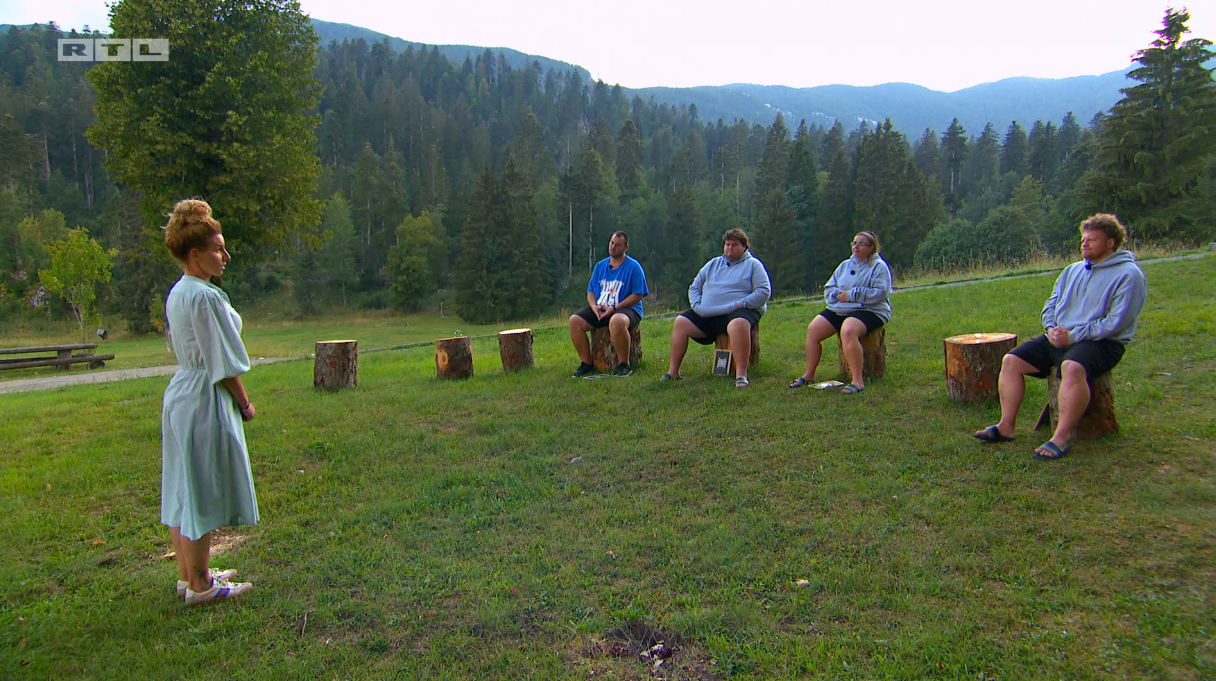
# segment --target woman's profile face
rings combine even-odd
[[[231,257],[226,249],[223,234],[214,234],[204,249],[192,249],[190,257],[193,263],[204,273],[209,276],[220,277]]]

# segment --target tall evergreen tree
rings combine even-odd
[[[967,188],[967,197],[978,196],[988,189],[995,186],[998,178],[1000,146],[994,126],[989,122],[978,137],[974,139],[968,159],[964,167],[964,182]]]
[[[782,198],[786,190],[788,159],[788,140],[789,132],[784,122],[784,115],[779,113],[767,132],[763,151],[757,171],[754,190],[758,202],[766,201],[769,193],[776,191]]]
[[[941,174],[942,186],[945,193],[945,203],[951,218],[961,204],[962,188],[962,171],[967,158],[968,152],[966,133],[964,128],[956,117],[941,138],[941,150],[942,170]]]
[[[665,232],[667,242],[671,245],[663,271],[662,278],[666,288],[676,294],[681,306],[688,305],[687,290],[703,261],[703,253],[701,247],[702,220],[691,186],[679,185],[676,190],[667,196],[668,210],[668,220]]]
[[[999,170],[1002,175],[1013,173],[1020,175],[1025,174],[1028,143],[1026,132],[1015,119],[1010,124],[1005,135],[1000,154],[1000,163]]]
[[[1058,143],[1055,126],[1050,121],[1046,123],[1036,120],[1029,135],[1028,144],[1027,169],[1028,174],[1042,184],[1050,182],[1059,163]]]
[[[637,127],[633,119],[626,119],[621,126],[618,138],[615,169],[617,182],[621,192],[622,200],[630,200],[641,195],[644,182],[642,174],[642,147]]]
[[[917,166],[926,177],[936,177],[941,166],[939,146],[936,131],[926,128],[921,137],[914,145],[913,158]]]
[[[821,287],[839,262],[848,251],[846,244],[853,235],[854,185],[850,164],[843,144],[835,147],[835,157],[830,161],[828,181],[824,189],[817,222],[819,227],[814,259],[816,267],[814,279]],[[830,139],[834,133],[829,132]]]
[[[1137,66],[1128,76],[1140,84],[1122,90],[1125,97],[1115,104],[1102,126],[1096,166],[1083,192],[1090,209],[1115,212],[1143,237],[1156,237],[1180,232],[1184,233],[1194,225],[1183,213],[1185,198],[1198,183],[1206,158],[1216,149],[1216,82],[1204,63],[1212,58],[1211,42],[1205,39],[1183,40],[1191,14],[1185,10],[1169,9],[1151,46],[1137,53]]]

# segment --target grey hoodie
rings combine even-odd
[[[772,294],[770,282],[765,266],[748,251],[738,260],[732,263],[724,256],[715,257],[706,263],[697,274],[689,289],[690,305],[694,312],[703,317],[719,316],[731,313],[738,307],[756,309],[763,315],[767,308],[766,304]]]
[[[1067,267],[1057,279],[1052,294],[1045,303],[1041,319],[1046,329],[1059,326],[1068,330],[1070,343],[1108,339],[1126,344],[1132,341],[1137,325],[1137,318],[1146,298],[1147,288],[1144,274],[1137,264],[1133,253],[1126,250],[1119,250],[1102,261],[1093,265],[1083,260]]]

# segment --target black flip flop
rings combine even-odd
[[[1007,437],[1000,433],[997,425],[993,425],[977,433],[972,434],[973,437],[985,444],[989,444],[1007,442],[1015,441],[1015,438]]]

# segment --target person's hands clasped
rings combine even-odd
[[[848,302],[848,292],[845,290],[841,290],[837,292],[836,297],[839,302]]]
[[[616,312],[615,307],[608,306],[602,305],[596,305],[596,314],[598,319],[604,319],[605,317],[609,317]]]
[[[1070,340],[1068,330],[1063,327],[1057,326],[1047,330],[1047,338],[1052,345],[1058,348],[1067,348],[1070,344]]]

